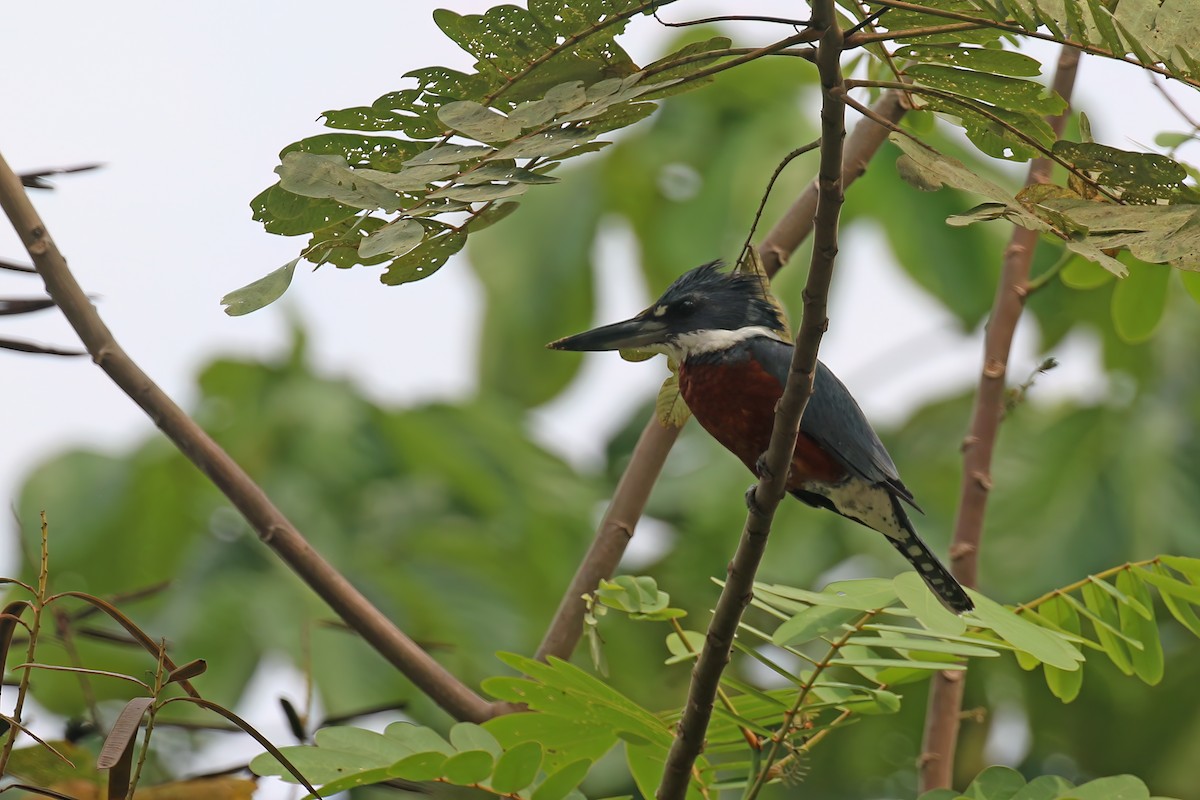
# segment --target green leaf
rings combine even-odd
[[[1063,793],[1063,798],[1068,797],[1072,800],[1150,800],[1150,792],[1140,778],[1130,775],[1119,775],[1108,777],[1100,778],[1081,785]]]
[[[866,667],[881,668],[890,667],[936,671],[957,671],[966,669],[966,665],[952,660],[946,661],[906,659],[874,658],[858,659],[854,658],[834,658],[829,663],[833,664],[852,667]]]
[[[1173,202],[1196,201],[1195,190],[1185,184],[1188,175],[1183,165],[1164,155],[1124,150],[1092,142],[1075,142],[1061,140],[1054,143],[1053,153],[1103,186],[1116,191],[1125,203],[1155,204],[1164,201]]]
[[[1066,792],[1072,787],[1070,782],[1060,776],[1052,775],[1043,775],[1035,778],[1010,798],[1010,800],[1055,800],[1060,797],[1066,796]]]
[[[435,198],[443,197],[470,203],[479,202],[490,202],[522,195],[528,190],[529,185],[525,183],[484,183],[472,185],[453,185],[442,188],[430,193],[428,197]]]
[[[255,197],[250,203],[253,219],[262,222],[267,232],[287,236],[309,234],[352,217],[359,213],[357,209],[332,200],[303,197],[284,190],[277,182]]]
[[[577,145],[590,141],[596,135],[589,129],[571,127],[536,133],[520,138],[502,148],[489,157],[489,160],[501,160],[523,158],[548,158],[561,155]]]
[[[992,630],[1015,648],[1026,653],[1041,662],[1066,670],[1078,669],[1083,658],[1078,649],[1060,635],[1026,620],[982,594],[971,593],[977,605],[972,615],[979,624]]]
[[[905,73],[919,83],[953,93],[962,97],[985,102],[1001,109],[1028,112],[1044,116],[1058,114],[1066,108],[1065,102],[1057,94],[1050,92],[1040,83],[1004,75],[958,68],[937,64],[920,64],[906,69]]]
[[[1168,284],[1171,270],[1163,265],[1138,262],[1130,265],[1129,275],[1117,284],[1113,293],[1111,310],[1115,330],[1125,342],[1135,343],[1145,341],[1153,335],[1162,319],[1168,296]]]
[[[386,254],[402,256],[410,252],[418,246],[424,237],[425,229],[418,221],[406,218],[400,218],[375,231],[361,241],[358,248],[359,255],[365,258]]]
[[[1128,249],[1136,259],[1157,264],[1168,264],[1181,269],[1200,270],[1200,203],[1179,203],[1171,205],[1121,205],[1062,198],[1052,198],[1044,201],[1043,205],[1065,216],[1087,234],[1087,241],[1097,247],[1107,249]]]
[[[542,762],[543,755],[541,743],[534,741],[527,741],[516,745],[502,754],[496,763],[491,780],[491,786],[496,792],[511,794],[516,793],[530,786],[536,778]]]
[[[1074,289],[1085,290],[1096,288],[1111,283],[1114,279],[1114,275],[1096,263],[1082,256],[1076,254],[1065,264],[1060,273],[1060,278],[1064,284]]]
[[[867,611],[886,607],[897,601],[896,590],[892,580],[877,578],[833,582],[823,588],[821,592],[813,592],[783,585],[755,583],[756,593],[772,595],[810,605],[826,606]]]
[[[1010,800],[1026,786],[1026,781],[1020,773],[1010,768],[1001,766],[990,766],[977,775],[961,796],[975,800]]]
[[[1194,272],[1179,272],[1179,276],[1187,292],[1195,302],[1200,303],[1200,273]]]
[[[506,162],[488,162],[470,170],[457,179],[457,183],[461,185],[471,185],[491,181],[514,182],[530,184],[550,184],[558,182],[559,178],[516,166]]]
[[[1110,659],[1119,670],[1128,676],[1133,674],[1132,662],[1129,655],[1130,651],[1120,639],[1113,635],[1112,630],[1120,630],[1121,624],[1117,609],[1117,603],[1111,595],[1104,591],[1099,585],[1103,581],[1095,580],[1085,584],[1081,592],[1086,606],[1096,617],[1103,621],[1103,625],[1095,625],[1097,638]]]
[[[440,144],[423,151],[403,162],[406,167],[414,167],[424,165],[447,164],[459,164],[496,152],[491,146],[477,145]]]
[[[459,752],[480,750],[488,753],[495,757],[501,757],[503,748],[493,735],[486,729],[476,724],[467,722],[461,722],[453,725],[449,732],[449,742]]]
[[[1078,668],[1071,670],[1063,670],[1048,664],[1044,668],[1045,678],[1052,693],[1065,703],[1071,702],[1078,696],[1083,680],[1083,670]],[[1079,616],[1074,607],[1060,596],[1055,596],[1038,607],[1038,613],[1059,629],[1078,635],[1081,630]]]
[[[257,280],[239,289],[230,292],[221,298],[221,304],[225,306],[225,313],[231,316],[238,316],[247,314],[262,308],[278,299],[291,284],[295,268],[301,259],[297,258]]]
[[[561,800],[581,783],[592,765],[592,761],[581,759],[565,766],[557,771],[551,774],[532,791],[531,800]]]
[[[666,638],[666,647],[672,655],[666,660],[665,664],[673,664],[678,663],[696,658],[702,649],[705,642],[705,636],[702,632],[685,630],[683,639],[675,632],[670,633]]]
[[[839,629],[844,625],[861,616],[861,610],[835,607],[814,606],[795,615],[780,625],[773,634],[772,641],[778,646],[791,646],[814,640],[831,631]]]
[[[385,731],[385,735],[398,742],[413,753],[434,752],[449,756],[455,754],[455,749],[446,742],[441,736],[431,729],[405,722],[397,722],[388,725]]]
[[[901,601],[917,618],[924,626],[933,631],[955,635],[959,635],[966,631],[966,623],[961,617],[946,609],[916,572],[909,571],[896,576],[893,582],[895,590]]]
[[[1200,584],[1200,558],[1166,555],[1160,556],[1160,561],[1164,564],[1186,576],[1191,583],[1196,584]]]
[[[366,178],[355,174],[344,157],[340,155],[320,155],[303,152],[292,152],[284,155],[281,165],[274,170],[280,175],[280,187],[288,192],[306,197],[330,199],[351,207],[370,210],[380,209],[390,214],[400,209],[402,203],[397,193]]]
[[[443,777],[445,765],[449,759],[445,754],[438,752],[420,752],[402,759],[387,769],[391,777],[400,778],[412,781],[428,781]]]
[[[976,644],[968,644],[957,641],[943,641],[933,638],[922,639],[897,636],[854,636],[848,642],[868,647],[882,647],[905,652],[928,653],[942,653],[964,657],[995,657],[999,655],[998,651]]]
[[[478,141],[491,143],[500,142],[507,142],[519,136],[522,131],[522,124],[511,120],[506,116],[475,101],[455,101],[442,106],[438,111],[438,119],[448,127]]]
[[[447,759],[442,767],[443,778],[451,783],[458,785],[469,786],[483,782],[491,775],[494,765],[494,758],[491,753],[483,750],[466,750]]]
[[[463,230],[450,228],[434,221],[428,221],[423,223],[427,228],[427,235],[417,247],[391,262],[386,271],[381,277],[381,281],[388,285],[397,285],[423,279],[434,273],[453,255],[463,248],[466,242],[467,234]],[[438,231],[432,235],[428,235],[430,229]]]
[[[1132,649],[1130,656],[1134,672],[1147,684],[1154,685],[1161,681],[1164,669],[1163,653],[1156,622],[1153,618],[1147,619],[1128,605],[1121,605],[1118,609],[1122,632],[1144,645],[1141,650]],[[1130,595],[1144,606],[1152,611],[1153,607],[1149,592],[1144,582],[1131,570],[1123,570],[1117,575],[1116,588]]]
[[[920,44],[901,47],[894,55],[899,59],[909,59],[919,62],[934,62],[956,67],[1001,75],[1028,77],[1041,75],[1041,63],[1036,59],[1015,51],[976,47],[963,47],[956,45]]]
[[[1157,571],[1141,567],[1134,567],[1133,570],[1139,579],[1152,584],[1158,588],[1161,594],[1171,594],[1181,598],[1192,604],[1200,604],[1200,587],[1180,581],[1168,574],[1160,566]]]

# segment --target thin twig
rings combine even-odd
[[[776,508],[784,497],[800,421],[812,392],[820,341],[827,326],[827,300],[838,244],[838,221],[843,200],[842,163],[845,133],[843,91],[840,59],[843,49],[842,32],[838,25],[833,0],[819,0],[812,5],[815,25],[821,34],[816,60],[822,88],[821,129],[821,158],[818,178],[819,192],[814,224],[814,245],[804,294],[804,312],[783,393],[777,406],[772,433],[760,479],[746,497],[749,511],[739,544],[728,569],[728,577],[716,605],[701,654],[694,667],[689,693],[657,794],[658,800],[681,800],[685,797],[695,760],[702,749],[720,677],[729,660],[738,624],[752,594],[753,579],[764,553]]]
[[[969,430],[963,444],[964,462],[959,507],[950,551],[954,576],[966,587],[978,586],[978,557],[988,496],[992,485],[991,462],[1005,401],[1005,377],[1014,333],[1028,294],[1027,287],[1038,232],[1016,226],[1006,252],[985,338],[984,357]],[[951,786],[955,751],[960,722],[965,673],[939,672],[933,678],[927,712],[921,761],[921,791]],[[1061,135],[1067,118],[1080,55],[1076,48],[1062,48],[1052,87],[1069,105],[1062,115],[1048,119],[1056,137]],[[1025,185],[1048,182],[1052,166],[1047,159],[1034,159],[1030,165]]]
[[[491,716],[491,706],[406,636],[327,561],[309,543],[241,467],[182,410],[124,352],[70,272],[65,261],[28,198],[20,180],[0,156],[0,205],[11,221],[53,297],[95,361],[124,392],[140,406],[172,442],[215,484],[252,526],[266,545],[290,566],[342,619],[447,712],[458,719],[480,721]]]
[[[788,25],[797,28],[808,26],[811,21],[771,16],[751,15],[732,15],[714,16],[678,22],[670,22],[663,19],[659,16],[659,12],[656,8],[653,15],[655,20],[660,24],[666,27],[684,27],[721,22],[759,22]]]
[[[645,426],[612,499],[609,509],[597,530],[594,540],[563,597],[537,652],[537,658],[544,660],[550,656],[569,659],[582,635],[584,610],[583,595],[593,591],[601,578],[611,577],[624,553],[667,456],[678,436],[678,429],[662,426],[653,414]],[[817,181],[812,181],[760,244],[758,250],[768,276],[774,276],[790,259],[793,253],[811,232],[818,198]],[[868,163],[887,138],[888,129],[869,120],[861,120],[846,142],[841,183],[848,185],[865,173]],[[901,119],[907,111],[900,92],[887,92],[871,107],[879,119],[893,124]]]

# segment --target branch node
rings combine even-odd
[[[988,357],[985,362],[983,373],[984,376],[990,379],[998,379],[1003,377],[1006,371],[1006,365],[1003,360],[993,357]]]
[[[982,471],[972,471],[971,477],[978,487],[986,492],[986,491],[990,491],[993,485],[990,474]]]
[[[976,547],[969,543],[962,542],[951,545],[949,552],[952,562],[960,560],[977,551]]]
[[[981,441],[979,436],[975,435],[968,435],[964,437],[960,446],[960,450],[964,453],[976,445]]]

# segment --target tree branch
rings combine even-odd
[[[550,656],[567,659],[571,656],[582,634],[584,606],[580,596],[594,590],[601,579],[611,577],[616,570],[670,450],[678,436],[678,429],[663,427],[652,414],[644,428],[593,542],[562,599],[537,652],[537,658],[544,660]],[[794,251],[812,231],[818,195],[815,179],[770,231],[757,249],[769,276],[774,276],[790,259]],[[859,122],[846,142],[842,171],[842,183],[845,187],[865,173],[868,163],[888,136],[889,129],[865,118]],[[893,125],[908,111],[899,92],[886,92],[871,109],[882,119]]]
[[[843,92],[840,62],[844,39],[835,15],[834,0],[818,0],[812,4],[815,26],[821,33],[816,61],[822,85],[822,141],[815,223],[815,241],[804,296],[804,313],[784,390],[776,410],[773,430],[761,477],[747,497],[749,514],[693,673],[689,694],[657,795],[658,800],[682,800],[686,794],[694,763],[703,745],[722,671],[728,662],[739,621],[751,597],[754,577],[763,555],[776,508],[784,496],[801,418],[811,395],[819,345],[827,324],[827,299],[837,248],[838,220],[843,200],[842,161],[845,132]]]
[[[1016,226],[1005,252],[1004,262],[985,337],[984,358],[969,430],[963,443],[964,463],[959,507],[950,551],[954,576],[965,586],[977,587],[978,557],[988,496],[992,483],[990,471],[995,442],[1004,409],[1005,379],[1014,333],[1027,297],[1029,276],[1038,233]],[[951,787],[965,678],[965,672],[935,674],[928,704],[921,760],[921,791]],[[1069,105],[1080,57],[1079,49],[1063,46],[1052,87]],[[1030,163],[1025,186],[1050,181],[1051,161],[1037,158]],[[1061,136],[1070,109],[1048,120],[1057,137]]]
[[[30,202],[20,180],[0,156],[0,205],[11,221],[43,279],[47,289],[96,362],[125,393],[140,406],[171,441],[218,487],[268,545],[351,627],[440,706],[457,719],[480,721],[492,715],[490,705],[445,669],[401,631],[351,585],[349,581],[319,555],[238,464],[191,419],[122,350],[70,272],[66,262]]]

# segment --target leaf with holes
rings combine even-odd
[[[431,221],[422,223],[427,226],[426,236],[419,245],[404,255],[391,262],[380,280],[385,284],[398,285],[423,279],[434,273],[465,245],[467,235],[464,231]],[[429,230],[437,230],[431,236]]]
[[[363,259],[386,254],[402,256],[419,246],[424,236],[424,227],[416,220],[401,218],[386,225],[363,239],[358,248],[358,253]]]

